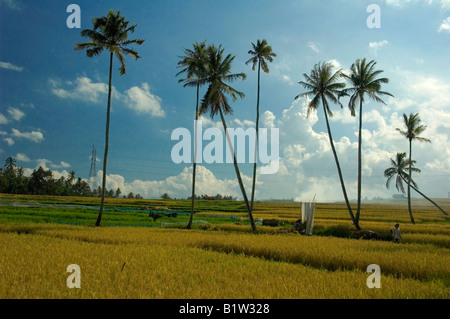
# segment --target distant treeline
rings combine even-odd
[[[17,167],[15,159],[11,157],[8,157],[3,168],[0,168],[0,193],[22,194],[39,195],[73,196],[96,197],[101,197],[101,187],[91,189],[90,185],[79,177],[77,178],[73,169],[66,178],[62,175],[59,179],[55,179],[51,170],[47,170],[41,167],[33,170],[31,176],[25,176],[25,170],[21,167]],[[105,193],[105,197],[114,198],[119,198],[121,195],[120,187],[115,190],[110,190],[106,189]],[[127,195],[123,195],[121,198],[142,199],[142,195],[130,193]]]

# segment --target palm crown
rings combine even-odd
[[[248,53],[253,56],[245,63],[247,64],[252,63],[252,70],[255,70],[256,66],[259,61],[261,69],[268,74],[269,70],[266,60],[273,63],[273,57],[276,57],[276,53],[272,52],[272,46],[268,45],[267,40],[263,39],[262,41],[258,39],[256,45],[252,42],[253,50],[248,50]]]
[[[228,102],[227,95],[230,95],[234,101],[237,100],[237,97],[244,98],[244,93],[238,91],[224,82],[232,82],[238,79],[245,79],[246,77],[245,73],[230,74],[232,61],[236,58],[230,54],[223,58],[223,49],[221,45],[217,48],[214,46],[209,46],[207,50],[207,75],[205,79],[209,86],[200,106],[200,114],[203,114],[209,111],[211,117],[214,117],[221,109],[224,114],[232,114],[232,109]]]
[[[410,164],[410,162],[406,157],[406,152],[397,152],[395,159],[390,159],[391,163],[391,167],[384,171],[384,176],[388,178],[386,184],[386,186],[389,190],[389,186],[394,177],[396,177],[396,186],[397,190],[402,192],[404,195],[405,191],[403,185],[403,181],[407,181],[409,178],[409,174],[405,171],[407,171]],[[420,169],[412,167],[416,161],[411,161],[411,170],[415,172],[420,173]],[[411,179],[411,184],[417,188],[417,184]]]
[[[342,90],[344,95],[350,95],[349,106],[352,116],[355,116],[355,110],[358,103],[362,104],[365,100],[365,95],[367,94],[369,98],[377,102],[380,102],[386,104],[379,96],[385,95],[394,96],[391,94],[381,90],[381,84],[389,82],[388,78],[375,78],[384,71],[380,70],[374,70],[376,63],[373,59],[367,64],[365,58],[361,60],[359,59],[354,63],[353,63],[350,69],[350,74],[342,73],[342,76],[349,80],[353,87]]]
[[[129,26],[129,21],[126,21],[124,17],[120,15],[120,11],[115,12],[111,9],[106,16],[91,19],[93,23],[93,29],[85,29],[81,31],[81,35],[90,39],[90,42],[84,43],[79,43],[75,45],[75,50],[82,50],[86,49],[87,57],[93,57],[99,55],[106,49],[116,56],[121,64],[119,71],[121,75],[126,74],[125,60],[123,54],[128,55],[138,60],[139,56],[137,51],[127,48],[126,45],[135,44],[141,45],[144,41],[143,39],[128,39],[128,32],[134,33],[136,24]]]
[[[406,127],[406,131],[404,131],[398,128],[396,130],[398,131],[410,141],[415,140],[417,140],[421,142],[431,142],[429,139],[418,136],[425,131],[426,127],[425,125],[421,125],[421,120],[419,116],[419,113],[413,114],[411,113],[409,117],[405,114],[403,114],[403,118],[405,127]]]
[[[183,69],[177,73],[177,76],[185,72],[187,78],[178,80],[179,84],[180,83],[184,82],[184,87],[200,85],[205,83],[206,73],[206,42],[202,41],[201,43],[194,43],[194,50],[188,49],[184,50],[185,54],[178,63],[178,67]]]
[[[328,99],[337,104],[340,104],[337,97],[341,94],[341,89],[345,88],[345,83],[337,82],[341,76],[343,70],[339,69],[333,73],[333,64],[323,62],[322,63],[316,64],[310,74],[311,75],[303,74],[305,81],[300,81],[299,84],[309,91],[296,96],[295,99],[298,99],[299,97],[312,96],[312,100],[308,103],[307,117],[312,109],[316,110],[320,102],[322,102],[329,116],[334,116],[329,106]]]

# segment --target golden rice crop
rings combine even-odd
[[[126,228],[99,228],[53,225],[19,226],[2,227],[0,234],[0,298],[7,298],[449,298],[449,289],[439,282],[424,282],[405,278],[399,279],[382,272],[381,289],[369,289],[366,285],[367,273],[359,270],[346,271],[342,270],[330,271],[287,262],[277,262],[241,254],[228,254],[197,248],[192,245],[203,242],[205,236],[208,242],[222,240],[225,234],[208,232]],[[70,289],[66,287],[67,274],[66,269],[69,264],[78,264],[81,269],[81,289]],[[262,237],[251,235],[225,235],[236,246],[235,240],[265,240],[283,236]]]

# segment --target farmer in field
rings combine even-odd
[[[401,232],[399,228],[399,224],[397,223],[395,226],[390,229],[391,233],[391,234],[393,238],[394,243],[399,243],[399,241],[402,237]]]

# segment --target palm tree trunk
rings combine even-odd
[[[323,104],[322,102],[324,111],[326,122],[328,133],[330,143],[334,157],[336,164],[339,176],[342,189],[344,196],[345,201],[352,221],[357,230],[361,230],[359,223],[355,218],[353,214],[349,200],[347,195],[341,170],[336,151],[335,149],[333,140],[330,127],[327,113],[326,108],[324,102]]]
[[[224,117],[223,112],[221,108],[219,108],[221,118],[224,129],[230,149],[233,156],[233,160],[236,173],[241,192],[243,196],[246,207],[248,213],[251,226],[253,232],[256,232],[256,228],[249,203],[245,190],[237,162],[233,147],[231,146],[233,145],[229,136],[227,132],[227,126]]]
[[[439,205],[425,195],[412,185],[411,184],[411,188],[421,195],[422,196],[429,201],[440,210],[443,214],[448,215],[448,213],[443,210]],[[402,177],[401,177],[404,182],[408,182]]]
[[[253,209],[255,190],[256,175],[257,161],[258,157],[257,156],[258,152],[259,126],[259,110],[260,88],[260,60],[258,60],[258,75],[257,96],[257,100],[256,121],[256,128],[255,149],[255,154],[254,158],[253,175],[252,188],[251,199],[251,203],[250,208],[253,213]]]
[[[408,209],[412,223],[415,224],[415,222],[412,214],[411,203],[411,197],[410,190],[411,186],[412,162],[411,163],[412,157],[412,141],[410,138],[409,143],[409,169],[408,188],[407,194],[408,198]]]
[[[106,123],[105,144],[105,149],[103,163],[102,189],[101,203],[98,218],[96,222],[95,226],[100,226],[104,207],[104,203],[106,184],[106,176],[107,162],[109,143],[109,137],[110,115],[111,101],[112,79],[113,55],[112,51],[110,54],[110,59],[109,82],[108,96],[107,115]]]
[[[360,99],[359,121],[359,125],[358,144],[358,183],[357,188],[358,186],[357,193],[357,205],[356,220],[358,224],[359,222],[361,206],[361,198],[362,170],[362,160],[361,156],[362,142],[362,99]]]
[[[191,230],[192,225],[194,212],[195,190],[196,171],[197,151],[197,127],[198,115],[199,93],[199,83],[197,83],[197,88],[196,109],[195,119],[194,132],[194,152],[193,173],[192,191],[191,204],[191,211],[189,220],[188,224],[186,228]]]

